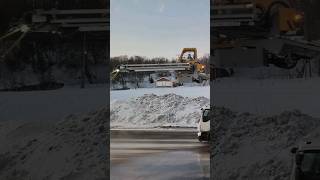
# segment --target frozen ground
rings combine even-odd
[[[78,87],[65,87],[61,89],[49,91],[17,92],[0,92],[0,179],[39,180],[47,179],[48,180],[63,179],[67,180],[78,179],[105,179],[106,175],[106,161],[108,154],[106,153],[108,149],[106,141],[108,136],[107,126],[109,117],[108,108],[108,103],[106,97],[108,91],[105,86],[92,86],[82,90]]]
[[[319,140],[320,136],[320,113],[318,109],[320,98],[319,92],[320,88],[320,78],[306,79],[252,79],[243,78],[226,78],[217,80],[214,84],[213,89],[214,111],[214,119],[211,123],[214,137],[211,149],[212,155],[212,166],[213,174],[212,179],[218,179],[231,180],[235,179],[244,180],[250,179],[273,180],[288,180],[292,163],[292,156],[290,152],[291,148],[306,140]]]
[[[292,156],[289,149],[306,140],[320,139],[320,119],[309,116],[298,111],[286,111],[276,115],[263,116],[249,113],[239,113],[231,111],[228,109],[218,107],[214,109],[214,121],[211,122],[212,132],[214,132],[213,145],[211,148],[212,156],[212,169],[213,174],[212,179],[235,180],[233,179],[244,180],[252,179],[273,180],[288,180],[292,163]]]
[[[290,110],[297,109],[306,114],[317,117],[320,117],[320,112],[318,108],[320,100],[320,78],[306,79],[260,79],[228,78],[223,79],[216,80],[213,87],[213,95],[214,105],[219,106],[223,106],[239,112],[249,112],[263,115],[278,114],[285,110]]]

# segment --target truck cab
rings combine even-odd
[[[201,109],[202,113],[201,112],[201,117],[198,122],[198,128],[197,126],[198,133],[197,133],[199,141],[201,142],[204,141],[209,141],[210,139],[210,118],[211,112],[210,107],[206,107]]]
[[[309,141],[302,144],[298,147],[295,147],[291,149],[291,153],[294,154],[294,161],[290,180],[319,180],[320,178],[320,143],[318,142],[316,143],[312,141]]]

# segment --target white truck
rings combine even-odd
[[[210,107],[205,107],[201,109],[202,112],[201,117],[198,122],[198,128],[197,126],[198,133],[197,133],[199,141],[201,142],[204,141],[209,141],[210,139]]]
[[[290,180],[320,180],[320,145],[319,141],[308,141],[304,143],[303,143],[299,146],[291,149],[291,153],[295,155],[292,171]]]

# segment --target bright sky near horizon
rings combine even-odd
[[[150,58],[155,57],[176,58],[184,47],[194,47],[198,49],[199,55],[209,54],[210,50],[210,0],[111,0],[111,25],[110,34],[111,38],[110,42],[111,46],[111,57],[123,55],[134,56],[134,55],[145,56]]]

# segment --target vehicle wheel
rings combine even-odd
[[[207,134],[203,134],[205,135],[198,136],[198,140],[201,142],[205,142],[204,141],[206,142],[210,140],[210,134],[209,133]]]

